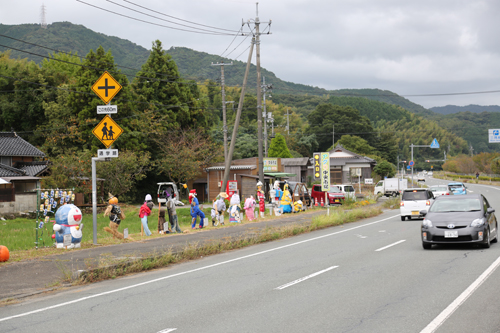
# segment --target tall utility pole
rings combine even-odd
[[[262,116],[262,111],[261,84],[261,78],[260,55],[260,21],[258,15],[258,1],[256,4],[256,17],[253,22],[255,25],[255,33],[256,55],[257,84],[257,106],[258,134],[258,143],[259,175],[259,179],[264,185],[263,160],[263,139]],[[250,24],[252,20],[248,20],[248,24]],[[270,26],[271,21],[267,22]]]
[[[40,17],[41,19],[41,26],[42,28],[47,29],[46,16],[46,8],[44,4],[42,4]]]
[[[267,122],[268,118],[266,108],[266,96],[267,90],[271,90],[272,89],[272,85],[271,84],[267,85],[265,83],[265,77],[263,77],[263,84],[261,85],[263,96],[264,109],[263,113],[264,131],[264,135],[265,153],[265,157],[268,157],[268,150],[267,143],[268,139],[267,132]]]
[[[287,118],[287,124],[286,128],[287,132],[287,135],[289,135],[289,111],[288,113],[289,109],[287,107],[287,114],[286,112]]]
[[[333,148],[335,148],[335,141],[334,134],[335,132],[334,127],[334,123],[332,124],[333,128],[332,127],[333,132],[332,136],[333,142],[332,140],[333,144]]]
[[[227,148],[227,133],[226,112],[225,91],[225,82],[224,69],[224,65],[230,66],[234,62],[228,63],[221,62],[223,63],[210,64],[213,66],[221,66],[221,89],[222,99],[223,117],[223,121],[224,143],[224,157],[226,160],[228,155]]]
[[[255,43],[255,37],[251,40],[251,45],[248,58],[242,87],[237,111],[233,130],[231,143],[227,157],[225,160],[225,168],[223,182],[222,187],[222,191],[225,191],[229,177],[231,163],[235,145],[237,133],[243,105],[246,87],[248,75],[250,67],[253,51],[253,47]]]

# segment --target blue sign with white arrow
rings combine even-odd
[[[437,140],[436,139],[435,137],[430,146],[430,148],[440,148],[440,146]]]

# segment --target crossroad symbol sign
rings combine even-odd
[[[91,88],[101,99],[107,105],[115,96],[121,89],[122,87],[106,70],[101,77],[97,80]]]
[[[435,137],[430,146],[430,148],[440,148],[440,146],[437,140],[436,139]]]
[[[112,145],[115,140],[123,133],[123,130],[114,122],[112,118],[106,115],[96,127],[92,131],[95,136],[108,148]]]

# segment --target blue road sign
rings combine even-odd
[[[440,146],[437,140],[436,139],[435,137],[430,146],[430,148],[440,148]]]
[[[409,166],[407,166],[407,170],[410,170],[412,168]]]
[[[412,160],[410,161],[409,162],[409,166],[414,166],[414,161]]]

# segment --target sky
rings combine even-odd
[[[500,30],[500,0],[421,0],[417,1],[399,0],[260,0],[258,7],[260,30],[270,34],[261,35],[261,66],[274,73],[282,80],[330,89],[351,89],[374,88],[391,91],[427,108],[448,105],[500,105],[500,45],[497,35]],[[82,25],[97,32],[129,40],[148,49],[155,39],[161,40],[166,50],[175,45],[243,61],[247,60],[250,38],[235,36],[244,22],[243,31],[248,33],[257,17],[256,2],[244,0],[107,0],[65,0],[0,0],[0,24],[40,23],[42,3],[46,9],[45,19],[48,24],[64,21]],[[104,11],[90,5],[135,18],[136,20]],[[128,9],[123,6],[155,16],[151,17]],[[174,27],[191,31],[176,30],[154,24]]]

